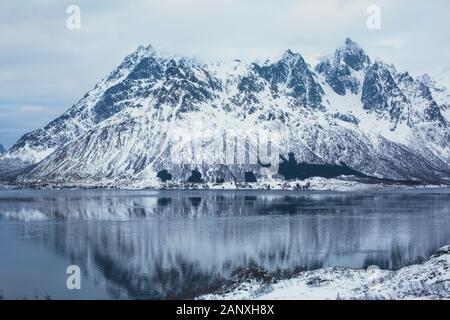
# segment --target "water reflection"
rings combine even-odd
[[[91,281],[104,290],[106,298],[188,298],[209,290],[240,267],[257,265],[274,272],[321,268],[325,266],[346,266],[359,268],[374,264],[383,268],[396,269],[429,257],[439,246],[450,243],[450,194],[446,192],[371,194],[254,192],[144,192],[84,191],[10,192],[0,193],[0,214],[7,218],[0,221],[23,241],[33,241],[35,245],[45,247],[57,256],[69,259],[71,263],[79,265]]]

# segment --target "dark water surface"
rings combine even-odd
[[[46,294],[55,299],[142,299],[189,298],[208,291],[241,267],[260,266],[273,272],[293,272],[303,269],[314,269],[330,266],[344,266],[360,268],[375,264],[385,269],[395,269],[427,259],[438,247],[450,243],[450,189],[430,189],[419,191],[392,191],[381,193],[359,193],[248,191],[48,191],[0,190],[0,290],[6,299],[41,298]],[[70,291],[66,287],[66,267],[77,264],[82,270],[81,290]]]

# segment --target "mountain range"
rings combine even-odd
[[[399,71],[392,65],[368,56],[361,46],[347,38],[344,44],[313,66],[307,63],[301,54],[287,50],[280,58],[259,63],[246,63],[239,60],[206,64],[182,57],[172,57],[159,54],[150,46],[141,46],[66,112],[41,129],[25,134],[7,152],[0,156],[0,179],[20,184],[47,183],[92,184],[122,186],[158,186],[163,179],[183,183],[197,175],[204,182],[245,181],[251,172],[253,179],[264,181],[307,178],[315,175],[331,177],[343,174],[378,179],[432,183],[450,183],[450,91],[427,74],[415,77],[407,72]],[[277,135],[280,164],[280,171],[267,174],[262,163],[218,163],[213,160],[216,147],[213,137],[221,137],[231,128],[263,130]],[[199,125],[212,138],[200,141],[201,163],[181,163],[173,158],[180,141],[174,132],[188,132]],[[245,151],[248,158],[258,151],[248,142]]]

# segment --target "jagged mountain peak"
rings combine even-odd
[[[359,44],[351,39],[352,38],[346,38],[344,43],[340,50],[345,51],[361,53],[364,53],[365,55],[365,52]]]
[[[300,59],[304,61],[304,60],[301,54],[293,51],[290,49],[286,49],[288,50],[284,51],[282,55],[280,60],[285,61],[300,60]]]
[[[141,59],[146,57],[159,55],[151,44],[147,44],[149,45],[141,45],[139,46],[125,57],[122,62],[119,66],[118,68],[120,68],[123,66],[130,65],[137,62]]]
[[[445,78],[436,77],[426,73],[417,77],[417,82],[426,87],[435,100],[440,106],[443,112],[449,115],[448,119],[450,122],[450,92],[448,83]]]
[[[139,63],[144,59],[152,56],[156,56],[157,54],[153,48],[150,44],[146,46],[142,45],[136,48],[133,52],[126,56],[118,67],[112,71],[110,75],[105,79],[96,85],[99,86],[103,82],[112,81],[120,79],[123,75],[131,70]]]
[[[355,46],[359,47],[359,45],[350,38],[346,38],[345,41],[345,45],[348,46]]]
[[[426,73],[423,74],[418,77],[418,80],[426,84],[431,83],[435,83],[435,81],[430,74]]]
[[[336,61],[340,63],[344,63],[351,68],[356,71],[362,70],[370,64],[370,59],[363,49],[355,42],[348,38],[347,38],[344,45],[335,51],[335,57]]]
[[[409,89],[415,86],[415,81],[408,75],[400,76],[393,65],[387,64],[377,59],[374,63],[367,68],[362,88],[362,95],[361,100],[363,104],[363,108],[369,112],[373,112],[377,114],[381,117],[385,117],[390,123],[390,129],[393,133],[400,125],[404,124],[411,127],[412,123],[411,116],[413,98]],[[415,93],[420,89],[414,88]]]
[[[344,96],[349,91],[354,94],[358,94],[360,92],[361,80],[357,73],[366,70],[370,65],[370,58],[358,44],[347,37],[344,45],[335,51],[334,55],[329,55],[322,58],[315,68],[316,72],[324,76],[326,81],[337,94]]]
[[[2,144],[0,144],[0,155],[6,152],[6,150]]]
[[[430,88],[432,88],[438,90],[445,90],[445,88],[443,84],[439,83],[438,82],[434,77],[427,73],[423,73],[425,74],[420,75],[417,77],[417,81],[425,85]]]
[[[277,96],[283,93],[295,99],[295,104],[298,106],[320,107],[322,100],[323,90],[317,81],[316,76],[305,61],[300,53],[295,53],[290,50],[286,50],[278,60],[272,61],[267,61],[261,65],[254,63],[253,68],[254,72],[270,84],[271,91]]]
[[[397,71],[394,66],[386,63],[381,60],[382,59],[376,58],[378,59],[375,59],[374,63],[369,66],[368,69],[379,72],[386,72],[390,74],[393,77],[397,75]]]
[[[409,72],[401,72],[396,75],[396,81],[400,83],[405,83],[410,85],[414,83],[416,81],[412,75],[411,76]]]
[[[146,44],[148,45],[139,45],[136,50],[135,50],[133,54],[145,52],[147,53],[156,54],[156,52],[154,48],[151,44]]]

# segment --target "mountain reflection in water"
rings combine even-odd
[[[239,268],[250,266],[259,266],[276,273],[290,273],[305,269],[315,269],[330,266],[345,266],[359,268],[376,265],[384,269],[395,269],[427,259],[438,247],[450,243],[450,193],[446,188],[432,191],[396,192],[367,194],[257,191],[37,191],[0,191],[0,232],[4,231],[0,248],[4,257],[16,250],[12,241],[29,242],[35,248],[43,248],[53,257],[63,258],[70,264],[79,265],[87,280],[104,294],[103,298],[124,299],[145,299],[190,298],[209,291]],[[3,268],[0,259],[0,286],[10,278],[11,268]],[[50,287],[44,289],[58,297],[58,289]],[[43,278],[55,276],[42,274]]]

